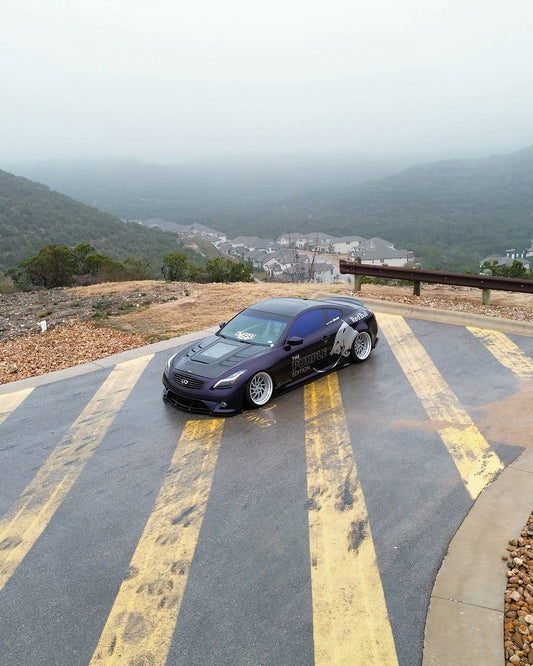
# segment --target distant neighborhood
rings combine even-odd
[[[414,254],[408,250],[395,248],[393,243],[380,238],[372,238],[368,239],[358,236],[336,237],[318,232],[307,234],[294,233],[281,235],[276,239],[264,239],[254,236],[241,236],[229,240],[225,234],[201,224],[183,225],[157,219],[143,221],[145,225],[156,226],[183,236],[199,236],[209,241],[219,250],[228,255],[233,256],[250,265],[257,271],[263,271],[269,279],[286,282],[310,281],[328,283],[349,279],[349,275],[340,275],[337,262],[332,259],[330,255],[342,255],[352,261],[359,260],[364,263],[394,266],[403,266],[414,259]]]
[[[528,249],[518,250],[513,248],[507,250],[502,254],[495,254],[485,257],[480,263],[481,267],[486,262],[490,263],[497,262],[499,266],[511,266],[516,259],[523,264],[525,270],[530,271],[533,261],[533,240],[532,238],[531,245]]]
[[[276,239],[265,239],[254,236],[240,236],[229,240],[224,233],[201,224],[182,225],[156,218],[140,222],[147,226],[156,226],[184,237],[199,236],[210,242],[219,250],[228,255],[233,256],[250,265],[257,271],[264,272],[269,279],[284,282],[311,281],[325,283],[350,280],[350,276],[339,273],[338,262],[331,255],[340,255],[347,260],[376,265],[402,266],[415,261],[414,253],[409,250],[395,248],[393,243],[378,237],[367,239],[357,235],[338,237],[319,232],[304,234],[295,232],[283,234]],[[515,260],[519,260],[528,272],[533,265],[533,238],[530,248],[519,250],[513,248],[483,258],[480,262],[480,268],[487,262],[496,262],[501,266],[511,266]]]

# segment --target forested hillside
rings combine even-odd
[[[177,251],[177,240],[174,234],[157,229],[151,229],[135,223],[126,223],[114,216],[73,200],[38,183],[0,171],[0,272],[34,255],[45,245],[51,243],[72,247],[82,243],[90,243],[100,252],[119,260],[129,257],[150,261],[152,271],[158,276],[164,254]]]
[[[292,202],[293,211],[300,209],[301,218],[309,208],[319,219],[327,221],[327,230],[341,234],[356,233],[363,236],[380,236],[415,251],[427,267],[442,267],[459,270],[470,266],[485,255],[512,247],[521,249],[530,246],[533,235],[533,146],[511,155],[493,157],[481,160],[458,160],[413,167],[391,177],[368,184],[356,190],[343,189],[329,195],[312,197]]]
[[[319,231],[336,235],[378,236],[394,242],[396,246],[413,250],[426,269],[476,270],[483,256],[510,248],[528,248],[533,237],[533,147],[511,154],[473,160],[453,160],[410,167],[387,177],[378,177],[391,170],[392,164],[366,162],[350,156],[312,156],[287,158],[285,164],[278,158],[263,159],[241,158],[175,166],[154,165],[130,162],[86,162],[27,165],[25,174],[40,172],[48,184],[76,198],[129,219],[161,218],[182,224],[201,223],[226,233],[230,238],[245,234],[271,238],[290,232],[309,233]],[[114,253],[118,259],[126,255],[160,256],[176,238],[161,231],[125,224],[115,218],[62,197],[60,215],[55,208],[59,195],[42,186],[28,194],[28,182],[4,173],[0,179],[2,251],[7,250],[9,263],[34,252],[46,240],[67,244],[91,241],[100,252]],[[5,199],[18,192],[22,198],[15,206]]]

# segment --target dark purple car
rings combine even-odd
[[[361,362],[367,359],[378,342],[378,328],[374,314],[355,298],[333,296],[323,299],[277,298],[259,302],[243,310],[227,323],[222,323],[216,333],[174,354],[167,363],[163,375],[164,399],[177,407],[192,412],[226,415],[238,413],[246,406],[255,407],[265,405],[275,392],[287,389],[352,361]]]

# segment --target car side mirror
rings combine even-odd
[[[219,329],[221,329],[225,327],[226,323],[226,321],[225,323],[224,321],[219,323]]]
[[[296,346],[303,344],[303,338],[298,336],[291,336],[286,342],[284,346],[286,350],[290,349],[291,347]]]

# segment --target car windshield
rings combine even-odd
[[[273,346],[279,341],[287,327],[287,321],[281,316],[247,310],[237,315],[224,326],[220,333],[222,337],[258,345]]]

